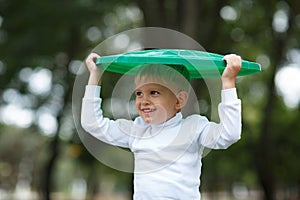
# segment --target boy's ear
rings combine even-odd
[[[180,109],[181,109],[186,105],[188,98],[188,93],[185,91],[181,91],[176,95],[177,99],[177,102],[175,106],[175,108],[179,110]]]

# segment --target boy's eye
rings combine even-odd
[[[158,95],[160,93],[157,91],[151,91],[151,95]]]
[[[142,96],[143,93],[138,91],[137,93],[136,91],[136,96],[138,97]]]

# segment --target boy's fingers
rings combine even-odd
[[[230,55],[225,55],[223,58],[223,60],[225,60],[227,64],[227,66],[239,68],[241,67],[242,60],[240,56],[235,54],[228,54]]]
[[[91,55],[90,55],[92,60],[95,62],[97,58],[101,57],[99,55],[95,53],[91,53]]]
[[[95,62],[96,60],[96,59],[100,57],[99,55],[95,53],[91,53],[87,58],[86,61],[91,62]]]
[[[99,55],[95,53],[91,53],[91,55],[90,53],[86,59],[86,61],[85,61],[88,66],[92,65],[93,66],[97,63],[95,63],[97,59],[97,58],[101,57]]]
[[[228,61],[241,61],[241,56],[234,54],[228,54],[230,55],[225,55],[223,58],[223,60]]]

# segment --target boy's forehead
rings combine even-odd
[[[150,82],[148,83],[147,83],[136,85],[136,90],[144,88],[149,88],[153,89],[151,88],[156,89],[165,88],[167,87],[159,83]]]
[[[137,89],[147,86],[157,87],[159,88],[163,87],[168,89],[174,92],[178,89],[175,88],[177,88],[176,84],[175,84],[170,81],[162,80],[161,78],[148,76],[146,78],[146,76],[144,77],[140,77],[140,78],[135,80],[136,88]]]

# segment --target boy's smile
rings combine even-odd
[[[138,85],[138,86],[135,92],[136,96],[136,107],[140,116],[141,116],[146,123],[153,124],[160,124],[174,117],[179,110],[176,106],[178,102],[176,95],[170,90],[168,88],[156,83],[148,83],[144,85]]]

